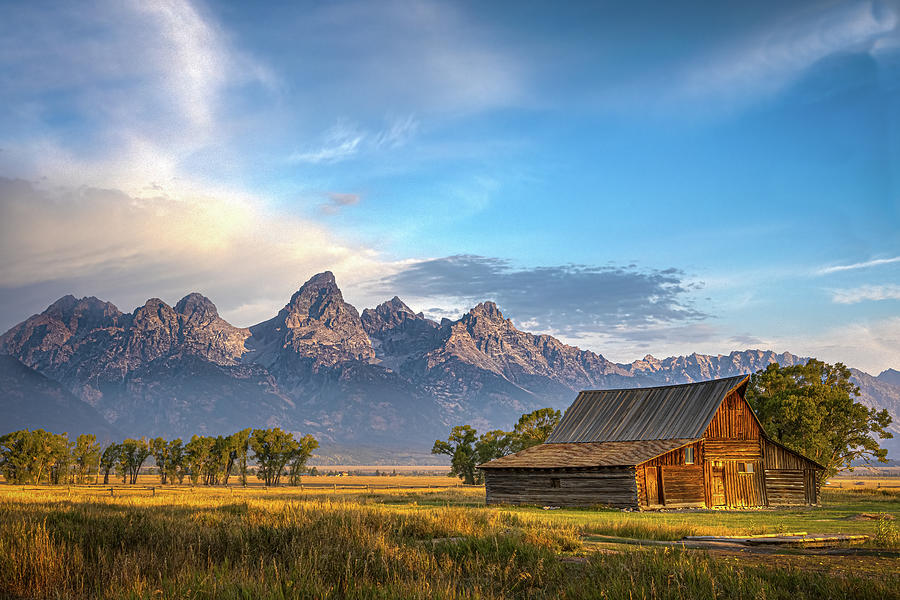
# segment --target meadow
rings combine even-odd
[[[824,490],[822,507],[771,510],[631,512],[614,510],[484,506],[483,487],[461,487],[451,478],[422,476],[372,477],[310,477],[301,488],[160,486],[144,476],[137,486],[42,486],[0,485],[0,598],[725,598],[900,598],[900,559],[893,520],[874,521],[859,515],[890,515],[900,520],[900,489],[864,485]],[[771,555],[741,555],[656,546],[653,541],[677,540],[686,535],[771,533],[794,531],[880,534],[877,540],[838,553],[786,551]]]

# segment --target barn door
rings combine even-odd
[[[658,467],[651,467],[647,466],[645,470],[645,481],[647,493],[647,502],[649,506],[660,505],[661,503]]]
[[[725,468],[720,464],[713,464],[711,467],[710,477],[712,506],[726,506],[725,485]]]

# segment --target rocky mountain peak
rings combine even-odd
[[[386,329],[390,329],[409,319],[426,319],[422,313],[416,314],[398,297],[394,296],[391,300],[383,302],[373,309],[364,309],[361,317],[363,325],[369,335],[373,334]]]
[[[78,300],[73,294],[67,294],[49,305],[42,314],[62,319],[67,315],[71,313],[78,301]]]
[[[41,315],[54,319],[64,324],[74,333],[80,329],[91,328],[101,326],[108,321],[117,319],[123,314],[111,303],[102,301],[92,296],[79,299],[70,294],[62,297],[48,307]]]
[[[213,302],[202,294],[196,292],[192,292],[181,299],[175,306],[175,312],[186,317],[189,322],[196,321],[210,321],[218,316],[217,308]]]
[[[361,316],[363,327],[372,341],[376,356],[390,368],[396,369],[413,354],[423,354],[434,348],[438,341],[437,336],[439,325],[435,322],[426,318],[423,313],[415,314],[399,297],[394,296],[391,300],[381,303],[374,309],[365,309]]]
[[[321,318],[327,311],[329,306],[336,305],[345,305],[341,291],[337,285],[334,276],[329,270],[314,276],[304,283],[298,291],[293,294],[287,307],[289,312],[313,318]],[[353,312],[356,312],[354,307]]]
[[[484,317],[491,320],[502,321],[504,320],[504,316],[495,303],[491,301],[487,301],[478,304],[467,313],[475,317]]]
[[[881,372],[877,377],[877,379],[886,383],[893,385],[900,385],[900,371],[896,370],[892,368],[889,368]]]
[[[329,270],[311,277],[291,298],[289,303],[272,319],[249,328],[252,336],[247,345],[253,350],[253,359],[268,365],[278,364],[283,360],[292,360],[297,357],[312,358],[316,364],[332,365],[345,360],[371,360],[375,354],[356,308],[345,302],[333,275]]]

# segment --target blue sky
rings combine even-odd
[[[155,295],[171,303],[193,290],[207,294],[233,324],[249,325],[271,316],[311,274],[330,268],[350,301],[361,309],[396,294],[433,317],[456,316],[480,300],[494,299],[515,323],[626,362],[644,356],[766,348],[840,361],[871,371],[900,367],[900,6],[897,2],[617,3],[428,2],[196,3],[173,0],[154,3],[5,3],[0,30],[0,272],[0,329],[6,329],[66,293],[97,295],[128,311]]]

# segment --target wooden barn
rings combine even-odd
[[[817,472],[825,468],[768,438],[745,398],[749,375],[697,383],[659,387],[581,392],[544,443],[481,465],[485,478],[487,503],[575,506],[603,505],[645,509],[668,507],[744,507],[818,503]]]

